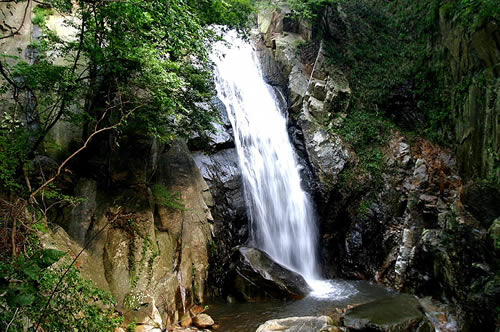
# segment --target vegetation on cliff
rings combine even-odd
[[[498,64],[488,63],[488,49],[495,49],[494,42],[484,37],[486,31],[500,22],[500,7],[497,2],[489,0],[460,0],[448,1],[432,0],[413,2],[404,1],[314,0],[303,1],[291,0],[290,5],[295,14],[312,20],[316,39],[323,39],[330,62],[345,72],[353,91],[353,98],[348,117],[344,120],[347,126],[360,127],[361,131],[370,131],[371,123],[382,117],[390,120],[407,133],[426,137],[437,143],[457,150],[461,171],[466,178],[483,178],[495,183],[499,181],[499,162],[498,153],[495,149],[495,126],[483,113],[497,112],[494,97],[498,76]],[[386,126],[377,132],[373,144],[366,142],[368,149],[376,149],[380,147],[378,138],[384,137],[391,128]],[[361,118],[371,117],[374,121],[357,121]],[[467,138],[472,142],[460,147]],[[466,158],[476,158],[475,163]],[[474,125],[466,121],[478,121]]]

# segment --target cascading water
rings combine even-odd
[[[251,44],[238,37],[235,31],[230,31],[224,36],[227,43],[219,43],[212,55],[212,59],[216,65],[216,85],[218,96],[226,106],[234,130],[235,141],[240,164],[251,225],[251,239],[256,247],[265,251],[279,263],[303,275],[308,282],[318,279],[317,265],[316,242],[318,236],[314,210],[307,194],[301,188],[298,163],[287,133],[286,118],[281,114],[275,94],[264,81],[256,54]]]

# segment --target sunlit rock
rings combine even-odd
[[[330,328],[333,328],[333,321],[330,317],[326,316],[321,316],[317,317],[313,316],[307,316],[305,317],[293,317],[281,319],[270,320],[259,326],[256,332],[272,332],[276,331],[285,332],[317,332],[330,331]]]

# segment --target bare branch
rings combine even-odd
[[[67,158],[61,163],[55,175],[48,180],[37,189],[29,195],[32,200],[40,191],[46,187],[56,179],[61,173],[66,164],[77,155],[86,148],[94,136],[102,132],[110,130],[115,128],[121,125],[132,113],[143,105],[138,105],[130,111],[121,117],[120,121],[110,126],[99,129],[97,129],[98,124],[104,117],[109,110],[108,108],[99,121],[95,128],[95,130],[86,140],[83,145]]]
[[[12,318],[12,319],[7,326],[5,332],[9,332],[8,331],[11,325],[14,321],[18,312],[19,308],[16,308],[16,309]]]

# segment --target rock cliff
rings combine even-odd
[[[495,325],[494,307],[498,296],[498,273],[497,248],[491,238],[498,213],[494,204],[484,197],[481,203],[473,198],[484,195],[498,197],[498,189],[487,185],[463,184],[475,176],[497,176],[494,169],[495,157],[485,151],[497,151],[498,137],[494,118],[498,117],[497,84],[496,79],[480,87],[473,81],[467,89],[468,93],[454,93],[456,116],[454,122],[457,138],[456,151],[447,150],[422,138],[408,136],[396,127],[387,127],[388,138],[380,150],[380,162],[376,165],[364,165],[359,153],[342,134],[345,119],[351,111],[350,102],[353,93],[345,75],[327,59],[322,41],[314,42],[281,22],[287,15],[287,8],[279,8],[274,12],[265,10],[258,15],[260,42],[267,47],[288,81],[289,112],[292,118],[291,127],[297,128],[303,138],[303,152],[313,174],[312,184],[321,220],[321,249],[326,276],[369,279],[423,296],[431,295],[456,305],[464,329],[480,326],[486,329]],[[495,66],[498,46],[490,25],[472,35],[465,34],[441,17],[440,22],[442,46],[450,51],[449,65],[456,78],[455,85],[476,68],[478,57],[487,64],[484,70],[492,77],[497,77]],[[348,24],[349,18],[335,12],[341,9],[331,6],[322,15],[323,30],[330,31],[329,39]],[[376,172],[362,172],[363,166],[373,167]],[[475,211],[474,205],[483,205],[482,213]],[[485,214],[488,222],[481,222]],[[314,45],[308,49],[302,45]],[[301,146],[296,144],[300,155]]]
[[[208,253],[213,219],[208,206],[214,204],[208,188],[193,160],[185,143],[177,142],[167,147],[163,147],[153,140],[135,135],[127,139],[123,148],[114,152],[109,160],[101,155],[95,155],[89,161],[97,171],[105,163],[111,163],[110,174],[104,178],[91,171],[76,179],[75,195],[84,199],[82,203],[64,208],[51,219],[59,225],[43,238],[44,245],[70,252],[73,256],[83,249],[84,253],[76,262],[83,275],[92,280],[101,288],[110,290],[119,303],[118,309],[125,317],[127,323],[134,322],[154,327],[164,327],[175,323],[187,316],[191,305],[205,303],[205,292],[208,268]],[[83,174],[76,170],[74,174]]]

